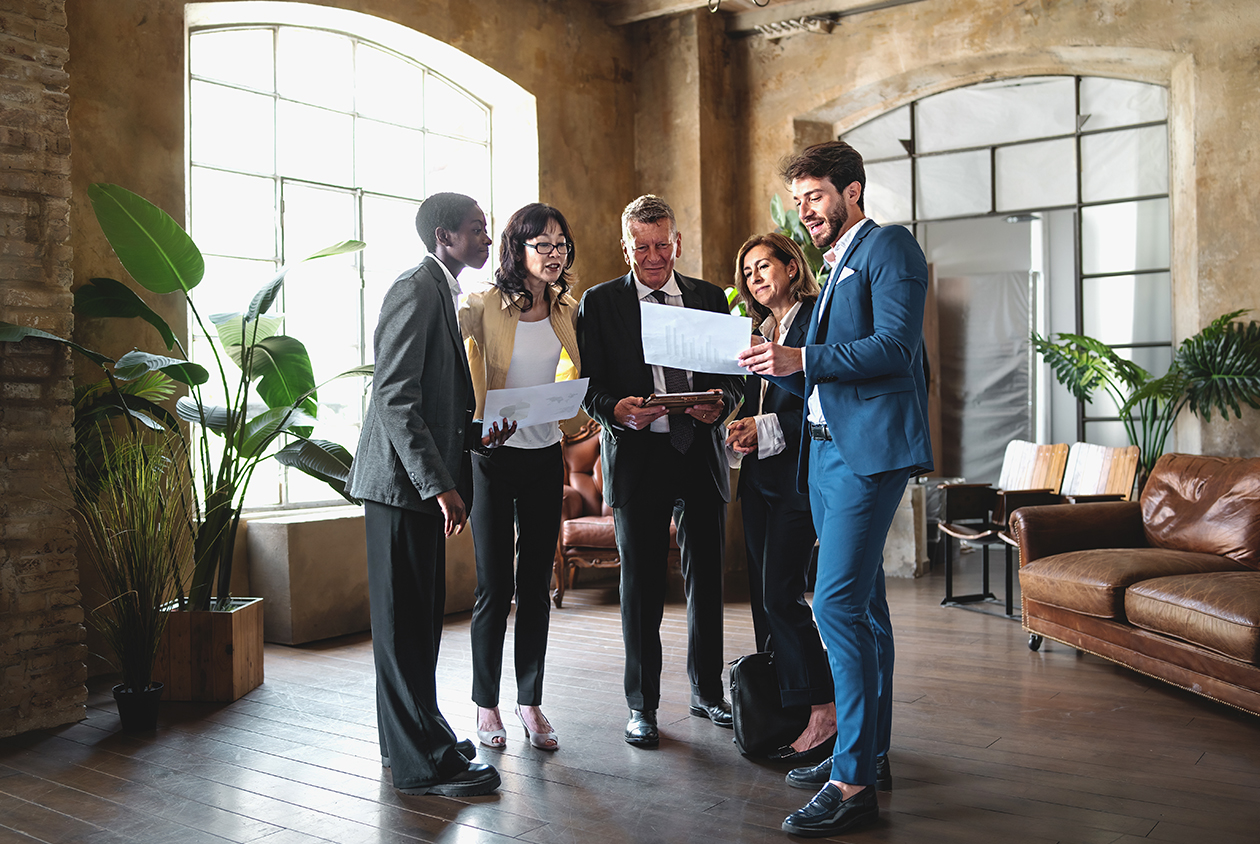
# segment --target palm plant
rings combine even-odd
[[[371,375],[372,366],[357,366],[317,385],[307,348],[295,338],[282,334],[283,317],[266,315],[276,300],[292,265],[285,265],[255,295],[242,312],[210,315],[203,319],[190,296],[205,276],[205,261],[193,240],[169,215],[141,197],[117,185],[97,183],[88,190],[98,222],[124,268],[145,289],[158,294],[182,294],[190,314],[205,336],[213,336],[211,370],[189,360],[185,347],[166,322],[126,285],[109,278],[93,278],[75,293],[75,314],[84,317],[141,318],[153,325],[177,357],[134,350],[114,360],[39,329],[0,323],[0,340],[17,341],[36,335],[71,346],[102,367],[106,379],[77,396],[77,414],[88,421],[79,431],[86,435],[80,453],[90,465],[103,451],[97,422],[120,415],[134,433],[138,426],[160,430],[178,430],[176,419],[160,405],[179,382],[190,390],[175,402],[178,419],[195,424],[188,460],[196,469],[187,511],[196,526],[194,566],[186,602],[180,594],[180,605],[204,610],[228,601],[234,542],[249,481],[260,462],[271,457],[324,481],[354,504],[344,490],[352,455],[344,446],[311,436],[317,413],[318,388],[337,378]],[[318,251],[305,261],[363,250],[362,241],[348,240]],[[226,401],[221,405],[206,401],[201,391],[213,375]],[[250,400],[255,394],[266,407],[260,411]],[[236,374],[229,376],[228,361],[236,366]],[[211,432],[221,440],[212,445]]]
[[[1184,408],[1208,422],[1215,410],[1223,418],[1242,417],[1242,405],[1260,409],[1260,328],[1254,320],[1244,324],[1235,320],[1249,311],[1245,309],[1223,314],[1195,335],[1181,342],[1169,370],[1159,378],[1118,354],[1106,344],[1082,334],[1058,333],[1054,340],[1033,333],[1031,342],[1051,367],[1057,380],[1069,389],[1078,400],[1090,403],[1096,390],[1104,391],[1115,403],[1130,443],[1141,449],[1141,479],[1147,476],[1162,452],[1177,417]]]

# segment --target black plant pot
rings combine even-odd
[[[155,730],[157,725],[159,701],[163,692],[163,683],[153,682],[149,688],[137,692],[125,688],[120,684],[113,687],[113,695],[116,701],[123,732],[143,732]]]

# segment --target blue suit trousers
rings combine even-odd
[[[911,474],[911,467],[863,476],[852,471],[833,441],[810,441],[809,470],[811,507],[820,546],[813,609],[827,651],[835,686],[838,735],[832,761],[831,779],[855,785],[875,783],[875,756],[887,753],[891,738],[891,706],[894,648],[881,557],[887,534]]]

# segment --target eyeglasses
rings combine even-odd
[[[562,256],[566,255],[572,250],[573,246],[570,242],[550,243],[546,242],[530,243],[526,242],[523,245],[534,249],[537,254],[544,256],[550,255],[555,252]]]

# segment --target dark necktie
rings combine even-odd
[[[668,416],[670,441],[674,448],[681,453],[687,453],[694,439],[694,419],[684,413]],[[667,392],[672,393],[688,392],[690,388],[685,371],[670,367],[662,366]],[[665,291],[657,290],[650,294],[659,304],[667,304]]]

